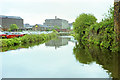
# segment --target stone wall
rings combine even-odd
[[[117,40],[120,41],[120,0],[114,0],[114,23],[115,29],[114,29],[117,34]]]

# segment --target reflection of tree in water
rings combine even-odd
[[[45,46],[52,46],[56,48],[59,48],[60,46],[64,46],[68,44],[68,41],[70,40],[70,38],[57,38],[49,41],[49,40],[48,41],[43,41],[43,42],[29,43],[29,44],[17,45],[18,46],[2,47],[2,48],[0,48],[0,52],[4,52],[9,50],[16,50],[16,49],[20,49],[20,48],[29,48],[29,47],[34,47],[35,45],[38,45],[43,43],[45,43]],[[46,42],[46,43],[45,43]]]
[[[108,73],[112,73],[111,74],[110,76],[114,78],[119,78],[120,80],[120,61],[119,63],[120,59],[120,54],[116,53],[113,53],[108,50],[104,49],[100,49],[98,46],[92,45],[86,46],[82,44],[76,44],[76,45],[73,50],[73,52],[77,60],[81,63],[85,64],[89,64],[95,61],[97,64],[102,65],[102,67],[106,70],[108,70]]]
[[[70,38],[59,37],[59,38],[52,40],[44,44],[46,45],[44,46],[55,47],[55,49],[60,48],[58,47],[68,45],[68,40],[69,42]]]
[[[41,42],[39,42],[26,44],[14,46],[7,47],[3,47],[1,48],[1,52],[4,52],[10,50],[14,50],[22,48],[27,48],[31,47],[31,48],[35,46],[36,45],[38,45],[44,43],[45,41]]]
[[[73,54],[74,53],[77,60],[81,63],[88,64],[92,62],[92,60],[93,62],[92,57],[87,50],[88,50],[87,47],[84,46],[76,45],[73,50]]]

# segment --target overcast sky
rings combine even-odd
[[[104,13],[108,13],[107,12],[111,5],[112,7],[114,3],[114,0],[0,0],[0,15],[15,16],[19,16],[23,18],[24,19],[24,23],[28,23],[33,25],[36,24],[43,24],[44,20],[47,19],[54,19],[56,15],[59,18],[65,19],[69,21],[70,24],[71,22],[75,21],[76,17],[80,15],[78,14],[85,13],[90,13],[96,15],[94,16],[98,19],[98,23],[103,17]]]

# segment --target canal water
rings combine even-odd
[[[100,48],[95,46],[87,46],[76,43],[78,42],[71,36],[62,36],[55,39],[42,44],[37,44],[33,46],[18,47],[14,50],[12,47],[12,51],[10,48],[2,51],[5,51],[0,53],[2,62],[1,60],[2,65],[1,66],[0,64],[2,71],[1,70],[2,78],[118,78],[119,76],[119,65],[118,60],[119,55],[115,53],[113,54],[106,50],[100,50]]]

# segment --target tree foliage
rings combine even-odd
[[[86,30],[84,29],[95,23],[97,19],[96,19],[94,15],[90,14],[86,14],[84,13],[79,16],[77,18],[73,24],[73,28],[76,33],[80,33],[84,30]]]
[[[54,26],[54,29],[60,29],[60,27],[58,26]]]
[[[102,21],[96,25],[97,24],[95,24],[91,26],[92,28],[91,29],[95,32],[93,33],[94,35],[97,34],[96,36],[98,36],[96,39],[95,36],[92,36],[92,41],[95,42],[99,42],[97,43],[101,46],[99,47],[103,47],[109,49],[114,52],[117,51],[118,51],[118,47],[119,47],[117,42],[116,41],[116,36],[117,36],[114,30],[114,7],[111,7],[108,12],[108,13],[103,20],[104,21]],[[92,30],[88,31],[91,32],[91,31]]]
[[[78,16],[73,24],[73,29],[77,36],[75,37],[82,38],[85,33],[85,30],[91,26],[92,24],[96,23],[97,20],[95,16],[91,14],[87,14],[83,13],[84,14],[81,14]]]
[[[74,25],[73,23],[74,28],[75,36],[79,43],[80,42],[85,42],[85,43],[87,42],[95,44],[101,47],[101,48],[105,48],[111,50],[113,52],[118,51],[119,45],[118,47],[118,42],[116,42],[116,34],[114,30],[114,7],[111,7],[108,12],[102,20],[101,22],[97,23],[95,17],[93,16],[92,18],[89,14],[89,18],[87,14],[82,14],[76,19]]]
[[[10,27],[10,31],[13,31],[19,29],[17,25],[15,24],[11,24]]]

